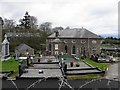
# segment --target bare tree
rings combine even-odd
[[[35,16],[31,16],[30,25],[31,23],[31,28],[37,29],[37,18]]]
[[[46,23],[42,23],[40,26],[40,30],[41,30],[47,33],[47,34],[51,33],[51,31],[52,23],[50,22],[44,22]]]
[[[14,20],[10,19],[6,19],[5,17],[4,22],[3,29],[4,29],[10,32],[11,31],[13,31],[15,27],[15,23],[16,24]]]
[[[70,29],[70,27],[68,26],[64,29]]]
[[[59,30],[63,30],[64,28],[60,26],[61,27],[54,27],[52,30],[52,32]]]

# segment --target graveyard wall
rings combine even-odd
[[[2,18],[0,16],[0,62],[1,60],[1,54],[2,42]],[[0,90],[2,89],[2,80],[0,80]],[[0,67],[0,72],[2,68],[3,67]]]
[[[0,53],[1,51],[2,39],[2,18],[0,16]],[[1,56],[1,52],[0,54]]]

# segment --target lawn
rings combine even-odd
[[[102,44],[102,46],[106,47],[110,47],[112,45],[108,44]]]
[[[89,74],[85,75],[73,75],[67,76],[67,79],[71,80],[80,79],[94,79],[103,77],[99,74]]]
[[[97,67],[102,70],[105,71],[107,67],[108,67],[112,64],[110,63],[99,63],[91,60],[87,58],[85,61],[89,64],[93,66],[93,67]]]
[[[13,77],[17,76],[19,71],[18,70],[19,61],[21,60],[17,60],[17,61],[13,58],[9,59],[11,60],[1,62],[0,60],[0,67],[2,67],[2,69],[0,69],[0,70],[4,71],[14,71],[13,75],[11,76]],[[1,72],[2,71],[0,71],[0,72]]]

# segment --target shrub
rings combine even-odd
[[[46,62],[52,62],[52,60],[50,59]]]

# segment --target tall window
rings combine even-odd
[[[76,47],[74,45],[72,48],[72,54],[76,54]]]
[[[5,47],[5,55],[8,55],[8,44],[6,44]]]
[[[98,42],[96,40],[92,40],[92,43],[95,44]]]
[[[49,44],[49,51],[51,51],[51,44]]]
[[[81,54],[84,55],[85,55],[85,47],[83,45],[81,48]]]
[[[65,53],[67,53],[67,45],[65,45]]]
[[[58,50],[58,44],[55,44],[55,50]]]

